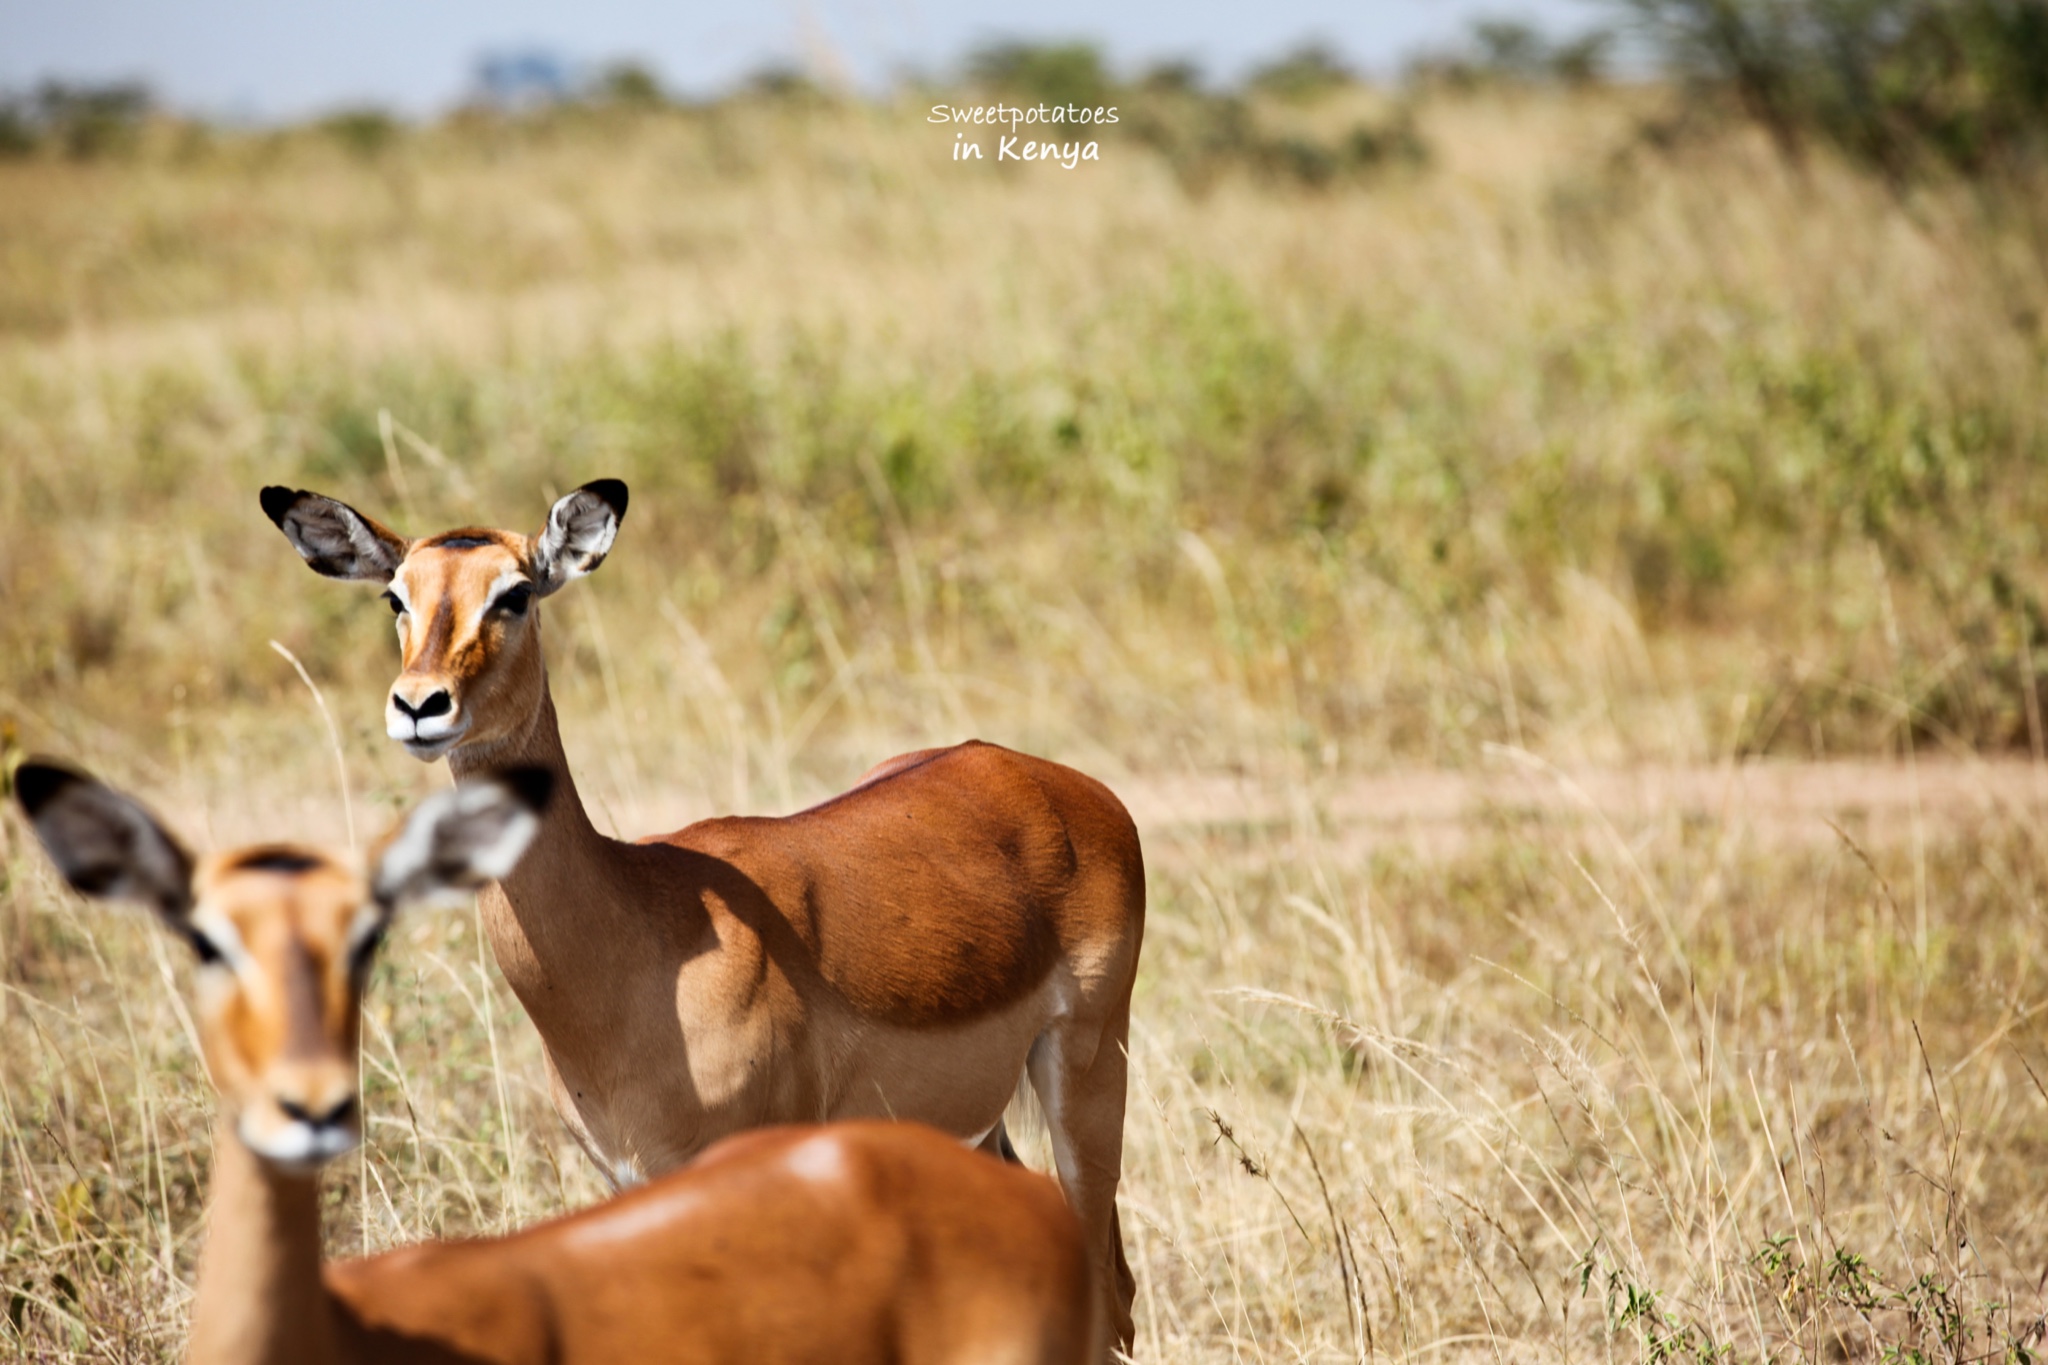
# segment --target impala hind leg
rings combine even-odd
[[[1027,1061],[1029,1076],[1044,1111],[1061,1185],[1084,1230],[1105,1321],[1113,1329],[1115,1346],[1128,1354],[1134,1339],[1132,1308],[1136,1286],[1124,1252],[1115,1201],[1120,1176],[1127,1074],[1127,1018],[1119,1016],[1110,1027],[1082,1028],[1065,1019],[1035,1043]]]

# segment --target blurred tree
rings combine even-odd
[[[652,108],[667,104],[668,100],[658,76],[649,65],[633,60],[622,60],[607,65],[598,74],[593,84],[592,95],[596,101],[617,106],[633,108]]]
[[[1322,40],[1311,40],[1281,58],[1254,71],[1248,83],[1254,91],[1294,102],[1307,102],[1322,98],[1353,83],[1354,75],[1330,45]]]
[[[1171,60],[1149,67],[1140,78],[1138,84],[1141,90],[1155,93],[1190,94],[1199,92],[1203,85],[1203,73],[1198,64],[1189,60]]]
[[[785,64],[773,64],[762,68],[747,79],[746,90],[769,100],[793,104],[810,105],[829,103],[831,98],[826,89],[800,68]]]
[[[27,102],[15,97],[0,98],[0,157],[11,158],[23,157],[33,153],[39,144],[38,130],[32,112]]]
[[[1614,35],[1610,30],[1596,29],[1551,48],[1547,65],[1551,77],[1568,85],[1583,86],[1597,83],[1607,78],[1609,61],[1614,43]]]
[[[0,96],[0,156],[20,158],[47,146],[75,159],[90,159],[133,147],[142,124],[156,106],[148,87],[140,83],[72,84],[52,81],[43,83],[31,96]]]
[[[1533,76],[1541,73],[1549,56],[1549,47],[1542,34],[1531,24],[1520,19],[1482,18],[1473,23],[1471,33],[1479,60],[1486,66],[1499,72]]]
[[[133,146],[142,121],[155,104],[147,87],[138,82],[120,82],[96,85],[70,85],[48,81],[39,88],[36,98],[36,116],[50,138],[74,159],[90,159]]]
[[[1422,54],[1408,64],[1407,75],[1412,82],[1468,88],[1498,83],[1587,85],[1603,79],[1614,35],[1599,28],[1560,43],[1522,19],[1485,16],[1473,22],[1463,43],[1449,50]]]
[[[978,82],[1039,104],[1090,107],[1106,103],[1113,85],[1100,53],[1093,45],[1083,42],[1039,45],[1018,41],[1005,41],[980,48],[969,59],[969,75]]]
[[[321,119],[316,127],[356,155],[368,159],[379,155],[396,140],[401,130],[400,122],[386,110],[370,106],[339,110]]]
[[[1939,165],[1973,176],[2039,156],[2048,140],[2048,0],[1609,0],[1626,14],[1667,69],[1682,80],[1694,112],[1724,100],[1766,129],[1784,154],[1797,160],[1812,140],[1824,140],[1898,181]]]

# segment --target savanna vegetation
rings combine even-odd
[[[2048,234],[2027,58],[1995,80],[2039,6],[1928,7],[1967,34],[1946,67],[1872,39],[1867,87],[1795,24],[1764,76],[1737,61],[1783,5],[1646,3],[1622,40],[1664,55],[1666,80],[1603,83],[1607,49],[1494,28],[1379,88],[1309,48],[1224,91],[1184,67],[1119,76],[1086,48],[991,48],[969,69],[970,92],[1120,105],[1095,164],[957,163],[927,108],[957,88],[856,100],[784,72],[713,103],[677,104],[629,68],[560,106],[407,125],[367,109],[284,130],[226,131],[151,112],[140,96],[51,91],[9,105],[0,132],[0,731],[9,750],[66,754],[145,794],[197,844],[275,836],[358,840],[443,777],[388,745],[377,709],[395,657],[376,595],[314,579],[256,507],[263,483],[318,488],[415,533],[471,522],[536,529],[552,496],[594,476],[626,478],[633,506],[603,571],[543,607],[569,746],[599,824],[631,834],[725,810],[790,810],[895,751],[979,734],[1086,768],[1130,796],[1148,841],[1152,916],[1134,1028],[1126,1197],[1144,1360],[2031,1359],[2042,1346],[2048,852],[2037,835],[2048,631]],[[176,997],[184,960],[147,925],[67,898],[13,820],[0,829],[0,1342],[37,1361],[174,1357],[201,1227],[209,1099]],[[513,1225],[599,1194],[547,1104],[535,1043],[466,913],[418,914],[394,936],[370,990],[366,1152],[330,1190],[336,1251]],[[1751,774],[1852,757],[1862,785],[1796,809],[1750,800]],[[1706,773],[1686,797],[1587,795],[1592,773]],[[1443,781],[1463,794],[1448,818],[1423,816]]]

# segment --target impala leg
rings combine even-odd
[[[1135,1284],[1123,1248],[1114,1195],[1120,1178],[1127,1071],[1125,1045],[1127,1019],[1122,1018],[1089,1038],[1069,1022],[1042,1037],[1031,1051],[1027,1069],[1046,1116],[1060,1182],[1083,1227],[1106,1320],[1114,1332],[1115,1346],[1128,1354],[1134,1339],[1132,1312]]]

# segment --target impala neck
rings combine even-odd
[[[598,832],[587,815],[568,765],[544,664],[538,684],[539,699],[524,727],[505,739],[486,746],[458,748],[448,756],[452,775],[459,781],[512,766],[529,765],[548,769],[555,782],[538,834],[512,874],[499,882],[530,940],[544,935],[552,906],[578,906],[573,932],[582,937],[594,927],[588,917],[602,912],[611,900],[603,893],[624,846]],[[586,955],[592,946],[585,936],[581,949]]]
[[[523,726],[502,740],[456,748],[448,755],[451,773],[457,781],[517,766],[536,766],[548,770],[554,776],[554,787],[544,815],[540,844],[554,838],[601,838],[588,818],[569,769],[545,668],[542,664],[537,689],[539,699]],[[525,863],[541,861],[529,855]]]
[[[236,1135],[232,1121],[224,1116],[216,1126],[208,1237],[202,1256],[187,1357],[189,1365],[334,1365],[338,1358],[332,1305],[322,1285],[317,1175],[282,1175],[255,1157]]]

